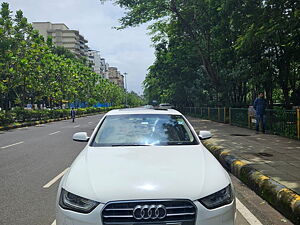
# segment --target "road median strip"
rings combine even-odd
[[[4,130],[8,130],[18,128],[32,126],[48,123],[65,120],[71,119],[71,117],[63,117],[63,118],[45,119],[46,120],[32,121],[28,121],[20,123],[16,123],[4,126],[0,126],[0,131]],[[106,113],[108,111],[102,111],[104,112],[99,112],[88,114],[77,115],[76,118],[85,117],[100,114]]]
[[[300,197],[297,193],[260,172],[252,167],[250,164],[246,163],[239,159],[230,152],[230,150],[214,144],[208,140],[203,142],[205,146],[221,163],[227,170],[237,177],[260,196],[271,204],[275,208],[294,223],[300,225]]]

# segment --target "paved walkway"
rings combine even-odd
[[[293,190],[300,195],[300,141],[290,139],[274,135],[264,134],[255,134],[254,130],[247,129],[216,122],[190,117],[187,118],[192,124],[197,132],[201,130],[208,130],[214,135],[211,141],[215,144],[230,150],[232,154],[249,164],[254,168],[278,182]]]

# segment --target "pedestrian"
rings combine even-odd
[[[75,120],[76,110],[75,112],[74,108],[72,108],[70,113],[72,120],[73,124]]]
[[[264,97],[264,93],[262,92],[260,92],[258,96],[255,100],[253,106],[256,111],[256,133],[259,133],[259,128],[260,122],[262,125],[262,132],[265,133],[266,125],[266,117],[265,113],[266,113],[267,102]]]

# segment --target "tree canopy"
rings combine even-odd
[[[23,107],[27,104],[43,104],[52,107],[63,103],[80,101],[86,102],[90,105],[100,102],[113,103],[117,105],[125,102],[125,95],[133,95],[126,93],[124,89],[110,82],[94,72],[88,65],[85,58],[77,58],[73,53],[62,47],[55,47],[52,43],[51,37],[45,40],[32,26],[23,15],[21,10],[17,11],[13,17],[8,3],[2,3],[0,13],[0,107],[3,109],[9,109],[15,106],[19,106]],[[137,99],[132,101],[136,103],[140,100],[139,96],[134,95]]]
[[[151,23],[149,29],[156,52],[156,60],[150,68],[144,83],[145,87],[145,95],[149,101],[154,99],[182,106],[187,105],[193,106],[199,105],[246,106],[252,102],[258,92],[264,91],[271,106],[276,102],[282,103],[287,107],[300,104],[300,75],[299,71],[300,43],[300,2],[296,0],[271,0],[265,1],[251,0],[234,1],[230,0],[139,0],[114,0],[114,2],[126,10],[124,16],[120,19],[121,29],[146,23]]]

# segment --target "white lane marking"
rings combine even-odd
[[[49,134],[49,135],[53,135],[61,132],[62,131],[58,131],[54,132]]]
[[[43,188],[49,188],[51,186],[65,174],[69,168],[69,167],[65,169],[65,170],[55,177],[45,185],[44,184]]]
[[[247,221],[250,225],[262,225],[262,223],[247,209],[236,197],[236,205],[237,209]]]
[[[56,221],[55,219],[51,225],[56,225]]]
[[[74,128],[80,127],[80,125],[76,125],[78,126],[74,126]]]
[[[88,122],[88,124],[93,124],[93,122]]]
[[[23,141],[9,145],[1,147],[1,149],[3,149],[17,145],[24,143]]]

